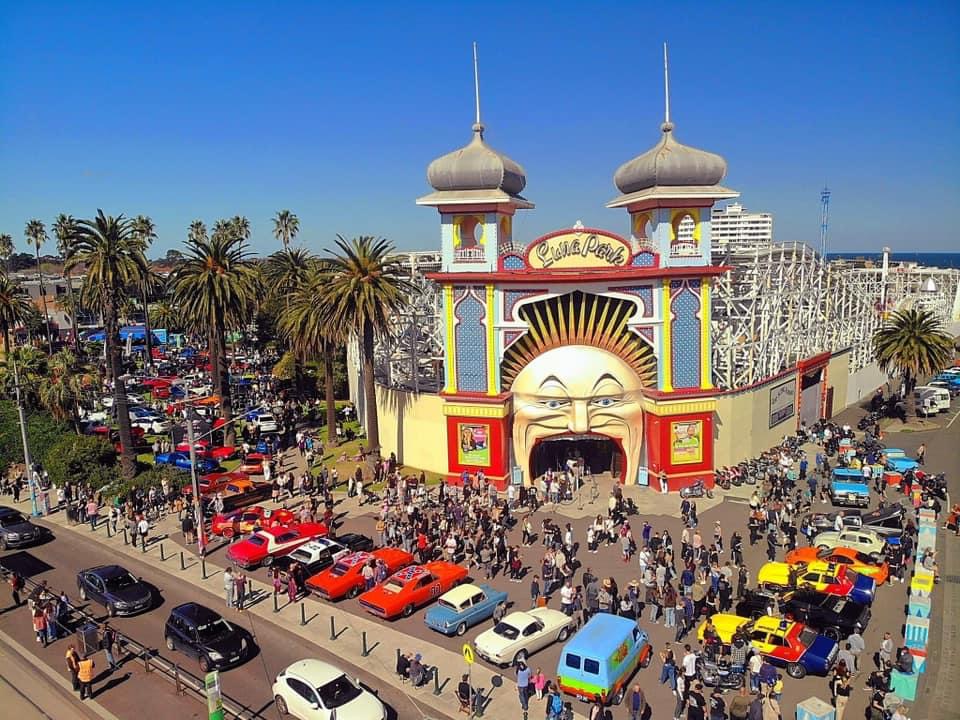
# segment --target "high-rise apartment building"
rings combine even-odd
[[[724,254],[728,252],[737,252],[770,245],[773,239],[773,217],[771,213],[754,213],[746,211],[740,203],[732,203],[723,208],[714,208],[711,215],[711,248],[713,254]],[[687,227],[681,222],[678,233],[681,241],[686,237],[692,240],[692,227]]]

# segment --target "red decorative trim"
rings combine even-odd
[[[444,392],[438,393],[446,400],[452,402],[469,402],[473,404],[479,404],[502,405],[512,397],[512,393],[507,392],[492,396],[478,392],[465,392],[460,391],[453,393],[448,393]]]
[[[455,272],[449,273],[439,272],[426,274],[427,278],[436,282],[449,283],[468,282],[472,284],[497,283],[505,284],[558,283],[616,282],[638,279],[653,279],[667,277],[691,278],[722,275],[732,269],[726,266],[703,266],[659,268],[623,266],[612,270],[593,270],[580,268],[554,271],[533,270],[472,273]]]
[[[686,200],[680,199],[672,199],[655,198],[639,201],[626,206],[627,211],[632,214],[658,208],[664,208],[680,210],[687,208],[707,208],[711,207],[716,203],[716,199],[707,199],[703,198]]]
[[[819,369],[821,367],[826,366],[831,358],[831,352],[827,351],[796,362],[796,368],[801,374],[811,370]]]

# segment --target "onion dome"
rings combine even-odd
[[[663,134],[659,143],[649,150],[624,164],[615,172],[614,181],[620,192],[625,195],[656,187],[706,187],[718,185],[726,173],[726,161],[719,155],[681,144],[673,136],[674,125],[670,122],[664,122],[661,127]]]
[[[428,182],[437,192],[490,191],[500,191],[510,196],[518,196],[526,184],[525,171],[520,165],[505,155],[491,148],[483,139],[484,126],[479,122],[473,125],[473,138],[466,146],[445,155],[431,162],[427,171]]]

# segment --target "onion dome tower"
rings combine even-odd
[[[488,272],[496,269],[499,255],[513,247],[512,218],[517,209],[532,209],[534,205],[520,195],[526,184],[525,171],[521,165],[489,145],[484,138],[485,127],[480,118],[479,87],[475,44],[474,46],[474,68],[476,115],[472,128],[473,136],[468,144],[431,162],[427,170],[427,178],[434,191],[416,200],[418,205],[437,207],[441,217],[441,244],[443,256],[443,270],[449,272]]]
[[[740,194],[720,185],[727,171],[726,161],[719,155],[680,143],[674,136],[674,125],[670,119],[668,66],[665,44],[664,50],[665,119],[661,127],[662,135],[659,142],[647,151],[620,166],[614,176],[614,182],[621,194],[606,206],[611,208],[626,207],[631,217],[631,237],[636,249],[645,249],[658,254],[662,267],[710,264],[710,212],[716,200],[736,198]]]

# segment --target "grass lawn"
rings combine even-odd
[[[340,478],[345,479],[354,473],[358,462],[355,458],[359,452],[361,445],[365,444],[366,438],[362,438],[342,443],[322,457],[319,464],[314,466],[311,470],[314,476],[318,475],[322,466],[336,467]],[[423,471],[426,477],[427,486],[438,485],[444,479],[443,475],[429,471]],[[404,476],[414,475],[419,476],[421,469],[406,465],[401,465],[401,471]],[[378,491],[383,489],[383,482],[372,485],[373,490]],[[339,459],[345,454],[347,459],[343,462]]]

